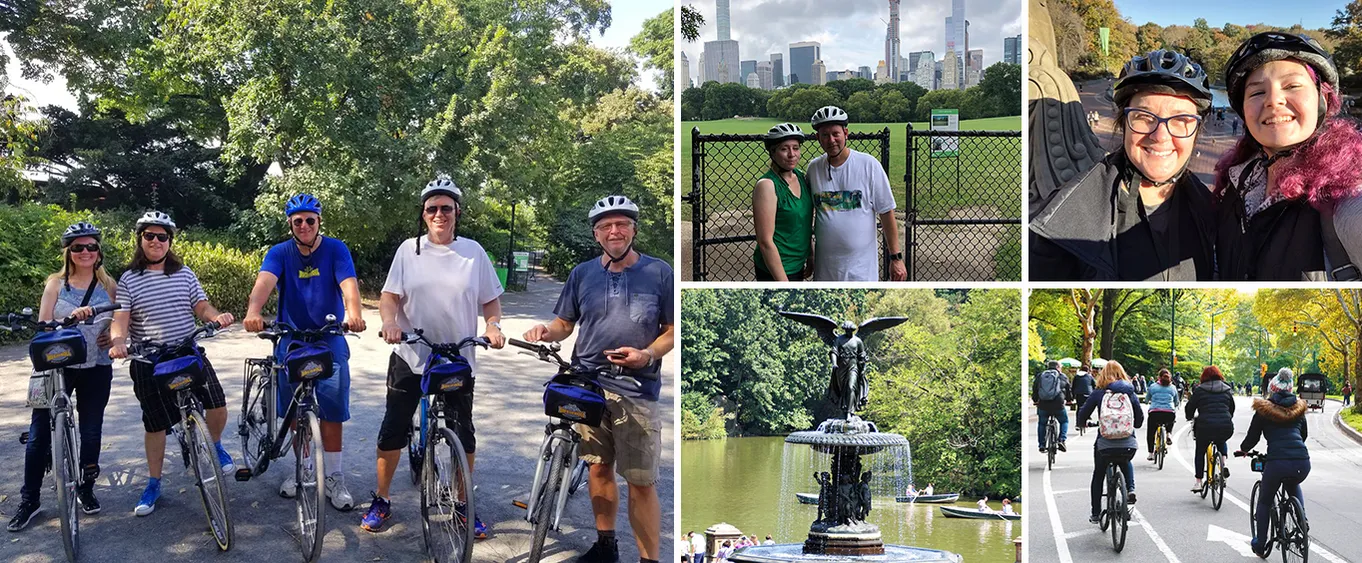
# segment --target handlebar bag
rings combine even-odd
[[[76,329],[69,328],[47,332],[43,332],[37,335],[30,341],[29,350],[29,356],[35,370],[41,372],[85,363],[87,356],[85,339],[82,333]]]
[[[428,357],[421,381],[421,387],[423,394],[445,393],[454,393],[469,390],[473,379],[471,367],[466,358],[461,355],[457,355],[452,358],[436,353],[431,353]]]
[[[1264,460],[1261,456],[1252,458],[1251,463],[1251,471],[1256,472],[1262,473],[1264,469]]]
[[[309,344],[299,344],[288,351],[284,362],[291,382],[295,384],[309,380],[322,380],[331,377],[333,373],[333,359],[331,350],[326,346],[308,343]]]
[[[203,386],[206,382],[206,372],[204,360],[200,352],[199,351],[170,359],[165,359],[157,362],[154,367],[154,377],[158,380],[165,391],[173,393],[193,387]]]
[[[599,426],[606,408],[606,401],[601,388],[595,381],[577,374],[558,374],[547,383],[544,395],[545,415],[595,427]]]

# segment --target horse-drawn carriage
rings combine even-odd
[[[1318,409],[1323,410],[1327,387],[1327,379],[1324,375],[1316,373],[1306,373],[1299,376],[1299,381],[1297,391],[1297,395],[1299,399],[1306,402],[1310,410]]]

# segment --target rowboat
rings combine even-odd
[[[954,503],[958,501],[959,497],[959,493],[945,493],[947,494],[919,495],[913,497],[905,496],[897,496],[896,501],[902,503],[934,503],[941,504]]]
[[[807,504],[814,505],[818,504],[819,496],[818,494],[808,493],[796,493],[796,497],[801,504]]]
[[[1005,514],[997,512],[982,512],[977,509],[963,508],[948,506],[942,506],[940,508],[944,516],[952,518],[980,519],[989,520],[1009,520],[1014,521],[1022,519],[1019,514]]]

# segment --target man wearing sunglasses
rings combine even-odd
[[[392,516],[390,488],[404,448],[408,446],[408,432],[422,396],[421,380],[430,350],[425,344],[401,344],[401,334],[419,327],[432,342],[455,343],[479,333],[478,315],[485,319],[480,331],[493,348],[502,348],[506,342],[500,326],[502,285],[486,252],[478,242],[457,235],[463,193],[449,178],[441,176],[428,183],[421,193],[421,223],[427,233],[403,242],[395,254],[380,298],[381,336],[394,347],[389,359],[385,412],[377,440],[377,491],[361,523],[362,529],[378,533]],[[458,392],[446,394],[446,423],[459,437],[467,457],[470,473],[475,475],[476,441],[472,415],[474,387],[471,383]],[[472,517],[475,539],[487,538],[488,529],[475,513]],[[478,368],[475,346],[462,350],[476,378]],[[414,506],[410,514],[420,514]]]
[[[1203,68],[1178,52],[1158,50],[1131,59],[1123,68],[1114,87],[1118,131],[1122,136],[1122,148],[1110,153],[1094,167],[1065,184],[1030,217],[1030,279],[1044,281],[1207,281],[1215,276],[1213,247],[1215,224],[1210,193],[1204,183],[1187,169],[1213,97]]]
[[[331,314],[343,319],[349,331],[362,332],[365,328],[354,264],[348,247],[341,241],[320,235],[322,205],[313,195],[303,193],[290,198],[284,206],[291,238],[271,247],[265,257],[250,296],[243,325],[248,331],[258,332],[264,329],[262,310],[273,290],[279,289],[278,320],[300,330],[318,329],[326,324],[326,317]],[[333,355],[334,376],[317,382],[315,391],[320,413],[320,428],[323,444],[323,464],[327,473],[325,490],[333,507],[344,512],[354,508],[353,497],[345,486],[342,455],[343,423],[350,418],[349,405],[350,375],[348,365],[350,353],[345,337],[331,336],[325,340]],[[282,418],[294,393],[293,385],[282,372],[278,382],[277,411]],[[297,486],[295,477],[289,472],[278,493],[285,498],[295,497]],[[281,339],[275,353],[277,358],[286,357],[291,339]]]

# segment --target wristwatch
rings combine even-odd
[[[649,348],[645,348],[641,350],[641,351],[649,356],[650,359],[647,366],[651,366],[658,362],[658,361],[653,352]]]
[[[496,321],[495,321],[487,323],[487,324],[496,328],[500,331],[503,331],[502,327],[500,323]]]
[[[904,260],[904,253],[902,251],[887,255],[890,261],[900,261]]]

